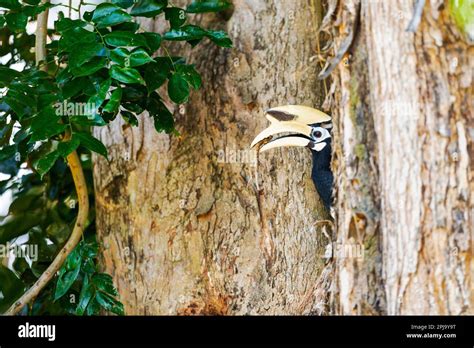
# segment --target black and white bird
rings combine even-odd
[[[252,148],[257,146],[258,152],[263,152],[278,147],[295,146],[306,147],[312,150],[313,160],[312,179],[319,194],[325,206],[329,211],[332,201],[332,195],[333,175],[330,168],[331,156],[331,136],[330,129],[332,128],[331,117],[324,113],[311,107],[299,105],[287,105],[277,107],[270,109],[266,112],[266,118],[270,121],[271,125],[256,136],[251,145]]]

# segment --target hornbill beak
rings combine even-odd
[[[317,141],[319,140],[313,136],[313,126],[316,124],[323,124],[331,121],[331,117],[320,111],[307,106],[295,105],[288,105],[269,109],[266,113],[266,118],[271,122],[270,126],[257,135],[251,144],[252,148],[270,138],[272,139],[259,148],[259,153],[277,147],[293,146],[308,147],[317,151],[321,151],[325,147],[326,143]],[[282,133],[290,133],[287,135],[277,136]],[[321,127],[327,128],[330,125]]]

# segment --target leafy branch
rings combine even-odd
[[[116,291],[112,291],[108,279],[102,290],[94,281],[105,277],[83,273],[81,267],[71,269],[72,258],[85,230],[92,230],[93,217],[89,211],[90,183],[84,174],[78,152],[93,151],[107,158],[107,148],[91,134],[90,127],[107,125],[119,116],[131,126],[138,126],[138,115],[146,112],[154,121],[155,129],[159,132],[175,133],[173,115],[165,103],[166,98],[177,104],[187,102],[192,89],[198,90],[203,82],[197,70],[182,57],[170,56],[162,41],[185,41],[194,47],[206,38],[221,47],[231,47],[232,43],[224,31],[207,29],[188,23],[188,14],[220,11],[230,6],[226,0],[194,0],[185,9],[169,5],[168,0],[114,0],[110,3],[99,3],[93,11],[86,12],[78,19],[70,19],[61,12],[52,29],[47,28],[48,9],[55,5],[46,0],[0,0],[0,6],[9,10],[0,14],[0,41],[6,42],[11,58],[6,66],[0,66],[0,161],[0,172],[5,172],[12,177],[0,183],[0,192],[18,187],[17,196],[6,219],[0,222],[0,242],[13,241],[25,232],[33,239],[39,233],[44,242],[54,230],[51,226],[62,226],[61,231],[69,229],[58,212],[58,192],[51,192],[41,200],[50,203],[46,206],[48,222],[41,218],[16,229],[8,222],[20,214],[20,203],[30,207],[33,198],[46,193],[25,184],[19,172],[21,164],[45,183],[51,182],[50,176],[56,174],[60,162],[64,160],[68,163],[72,176],[78,208],[74,224],[68,240],[56,235],[54,247],[44,246],[50,250],[61,250],[41,273],[32,266],[15,260],[12,270],[25,284],[32,284],[32,278],[27,271],[29,267],[36,277],[31,287],[8,309],[7,314],[17,313],[25,304],[30,303],[59,271],[53,301],[60,300],[79,278],[84,284],[94,284],[94,300],[91,308],[76,309],[76,313],[94,313],[97,305],[120,314],[123,310],[115,299]],[[163,14],[170,27],[164,34],[143,31],[135,20],[141,17],[152,18]],[[31,36],[26,33],[27,22],[37,17],[37,29],[35,40],[36,64],[30,64],[31,54],[26,46],[31,45]],[[83,305],[91,292],[87,286],[80,293],[79,303]],[[20,71],[10,67],[19,61],[26,66]],[[0,266],[0,277],[6,272],[8,280],[14,277]]]
[[[88,217],[89,205],[87,186],[81,164],[76,151],[74,149],[66,158],[70,168],[78,198],[79,210],[73,230],[69,239],[51,264],[30,289],[24,294],[9,308],[5,314],[9,315],[13,315],[17,313],[28,303],[37,296],[40,292],[54,276],[61,267],[68,256],[80,241]],[[46,43],[48,15],[48,9],[39,14],[37,20],[36,41],[35,45],[36,53],[36,64],[39,65],[46,57]],[[42,4],[46,4],[50,0],[42,0]],[[65,135],[69,138],[69,133]]]

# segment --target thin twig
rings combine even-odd
[[[89,208],[89,203],[86,183],[79,157],[76,151],[75,151],[66,157],[72,174],[78,198],[79,210],[75,225],[68,241],[67,242],[50,265],[31,288],[24,294],[7,310],[6,315],[14,315],[19,312],[22,308],[38,295],[40,292],[54,276],[63,264],[67,257],[79,242],[81,238],[85,224],[87,220]]]
[[[413,16],[406,30],[408,32],[416,32],[417,29],[421,20],[422,15],[424,6],[425,4],[425,0],[417,0],[415,4],[415,6]]]
[[[36,65],[39,66],[40,62],[46,59],[47,54],[46,51],[47,29],[49,10],[47,7],[44,11],[38,14],[37,21],[36,37],[35,42]],[[42,0],[40,5],[43,5],[49,3],[49,0]]]
[[[21,296],[5,313],[7,315],[15,315],[27,304],[33,300],[54,276],[63,264],[68,256],[80,241],[85,226],[87,221],[89,209],[89,202],[87,190],[87,185],[79,156],[75,150],[65,158],[71,171],[78,199],[78,213],[74,227],[69,239],[50,265],[30,289]],[[37,64],[46,59],[46,38],[48,15],[47,10],[38,15],[37,23],[36,44],[35,42],[36,52],[36,60]],[[70,135],[68,132],[63,140],[69,140]],[[41,69],[46,70],[48,65],[44,65]],[[42,3],[46,3],[50,0],[43,0]]]
[[[357,2],[354,6],[348,7],[345,11],[346,15],[349,16],[345,21],[346,24],[344,38],[341,43],[336,52],[334,57],[329,61],[327,61],[325,66],[318,76],[318,80],[323,80],[327,78],[343,59],[346,54],[352,46],[357,33],[359,29],[360,13],[361,9],[360,2]]]

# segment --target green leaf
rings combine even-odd
[[[162,39],[160,34],[151,32],[147,32],[143,33],[138,34],[146,39],[146,44],[152,53],[154,53],[160,47]]]
[[[86,88],[90,86],[91,82],[90,82],[89,78],[81,77],[70,80],[65,83],[64,83],[61,89],[62,93],[62,99],[69,99],[77,95]]]
[[[96,300],[94,295],[94,298],[90,301],[88,307],[87,305],[86,314],[88,316],[97,315],[99,312],[101,308],[98,302]]]
[[[151,92],[155,90],[161,86],[166,80],[172,68],[172,64],[168,58],[159,57],[154,59],[156,63],[147,64],[145,68],[144,77],[148,91]]]
[[[124,110],[123,109],[120,113],[122,117],[126,122],[132,126],[138,126],[138,120],[135,115],[131,112]]]
[[[95,86],[96,94],[89,98],[88,103],[89,104],[95,106],[95,107],[91,115],[92,116],[96,114],[97,114],[97,110],[102,104],[106,98],[108,92],[110,88],[112,81],[109,77],[108,79],[102,81]]]
[[[71,76],[69,69],[65,68],[60,70],[59,70],[56,76],[56,80],[57,84],[61,86],[68,82],[72,78],[72,74]]]
[[[197,46],[202,40],[202,38],[198,39],[188,40],[187,42],[193,47]]]
[[[123,101],[129,102],[140,103],[140,104],[145,100],[146,100],[147,95],[148,95],[146,87],[141,85],[130,85],[123,88],[123,98],[122,96]]]
[[[106,98],[112,82],[113,81],[109,78],[98,83],[96,82],[94,86],[95,93],[88,99],[86,106],[89,106],[84,110],[84,114],[80,117],[72,119],[71,121],[77,124],[88,125],[96,125],[101,126],[106,124],[99,112],[99,109],[103,103]]]
[[[111,3],[125,9],[131,7],[134,3],[134,1],[132,0],[112,0]]]
[[[97,290],[95,298],[97,301],[103,308],[112,312],[119,315],[124,315],[124,311],[123,304],[118,301],[111,296],[105,293],[98,291]]]
[[[146,46],[147,42],[145,38],[141,35],[130,32],[124,31],[115,31],[104,36],[105,41],[108,45],[113,46]]]
[[[40,113],[33,117],[29,130],[31,135],[30,142],[42,140],[50,138],[53,136],[64,132],[67,127],[66,125],[58,123],[60,119],[53,108],[50,106],[41,111]]]
[[[147,109],[152,117],[154,118],[154,122],[155,128],[158,132],[163,132],[170,133],[174,131],[174,121],[172,113],[170,112],[161,100],[159,96],[156,92],[152,92],[147,101]]]
[[[28,210],[32,210],[35,208],[34,205],[40,203],[39,200],[45,192],[44,187],[40,186],[33,186],[31,189],[23,191],[21,193],[11,204],[9,208],[8,213],[12,215],[22,215],[24,211]]]
[[[70,139],[72,140],[66,142],[62,142],[58,144],[57,152],[58,152],[60,156],[65,157],[67,156],[75,150],[76,150],[80,143],[79,139],[75,138]]]
[[[21,5],[19,1],[17,0],[0,0],[0,7],[6,8],[12,10],[17,10],[21,8]]]
[[[169,79],[168,86],[168,94],[171,100],[177,104],[180,104],[187,101],[190,93],[189,86],[186,78],[180,73],[176,73]]]
[[[81,258],[80,249],[83,244],[82,240],[73,250],[68,256],[66,260],[64,265],[65,267],[65,271],[75,270],[76,269],[80,266],[81,262]]]
[[[232,43],[230,39],[227,34],[223,31],[205,30],[197,26],[193,25],[185,25],[184,27],[178,28],[173,29],[165,33],[163,37],[164,39],[172,41],[187,41],[193,45],[193,46],[197,43],[204,37],[208,37],[212,41],[219,46],[228,48],[232,47]]]
[[[24,234],[33,227],[41,223],[44,219],[43,211],[39,210],[35,210],[33,211],[28,211],[21,215],[17,216],[13,215],[9,215],[1,221],[0,236],[0,244],[4,244],[10,240]]]
[[[85,11],[83,15],[83,19],[89,22],[92,20],[94,13],[93,11]]]
[[[202,83],[201,77],[200,75],[195,69],[193,65],[186,65],[182,64],[184,65],[178,65],[176,66],[177,72],[179,72],[184,79],[195,89],[199,89],[201,87]]]
[[[132,112],[137,114],[141,114],[144,110],[144,107],[135,103],[131,103],[127,102],[126,103],[122,103],[122,106],[126,109]]]
[[[26,128],[20,128],[17,133],[14,135],[13,140],[15,144],[19,144],[29,136],[28,132],[24,129]]]
[[[122,95],[122,89],[119,87],[113,91],[109,100],[103,109],[104,112],[116,113],[117,112],[120,105],[120,103]]]
[[[22,295],[25,289],[25,286],[21,280],[10,270],[2,265],[0,265],[0,277],[1,291],[2,295],[0,298],[0,314],[7,310],[14,301]]]
[[[186,10],[187,12],[192,13],[193,13],[216,12],[224,10],[230,7],[231,4],[228,1],[224,0],[195,0],[190,4],[189,4]]]
[[[76,26],[62,32],[63,33],[58,43],[59,52],[69,52],[76,51],[78,47],[84,44],[87,45],[93,42],[98,42],[99,39],[96,33],[85,29],[80,26]]]
[[[121,31],[129,32],[134,33],[140,28],[140,24],[132,21],[133,22],[125,22],[117,25],[111,28],[112,32]]]
[[[105,47],[101,43],[97,42],[90,42],[92,43],[82,44],[80,48],[70,52],[69,57],[69,64],[72,69],[76,68],[91,60],[93,58],[97,56],[105,56]]]
[[[41,178],[51,169],[57,160],[60,156],[59,152],[55,150],[56,151],[54,151],[39,159],[34,165],[34,169],[40,174]]]
[[[6,87],[12,80],[22,75],[21,74],[21,73],[13,69],[4,66],[0,66],[0,88]]]
[[[1,122],[0,120],[0,147],[3,146],[4,146],[9,143],[11,137],[11,133],[14,125],[13,122],[7,123],[3,121],[7,121],[6,120],[2,120]],[[0,161],[1,163],[1,159]]]
[[[80,249],[80,253],[83,259],[89,259],[96,258],[98,253],[98,249],[99,249],[97,242],[94,240],[91,241],[83,242]]]
[[[80,132],[76,132],[74,133],[73,134],[73,138],[75,137],[80,140],[81,145],[85,147],[91,151],[95,152],[107,158],[107,150],[103,143],[91,135],[87,133]]]
[[[77,28],[81,28],[87,25],[87,22],[84,21],[79,19],[73,20],[69,18],[65,17],[60,19],[55,22],[55,27],[57,31],[61,33],[66,31],[69,30]]]
[[[112,296],[118,296],[118,293],[113,284],[113,280],[112,278],[109,274],[103,273],[96,273],[92,278],[92,282],[98,290],[102,291]]]
[[[70,118],[70,122],[74,123],[75,124],[88,127],[89,126],[103,126],[107,124],[99,114],[94,115],[74,116]]]
[[[115,65],[114,65],[109,72],[111,77],[116,80],[125,83],[131,84],[136,83],[141,84],[145,82],[137,70],[132,68],[126,68]]]
[[[132,16],[153,17],[162,12],[162,11],[168,4],[168,0],[140,0],[135,4],[130,12]]]
[[[139,48],[130,53],[129,51],[123,48],[118,48],[111,51],[111,57],[112,61],[124,67],[134,67],[142,65],[154,61],[143,48]]]
[[[118,64],[122,66],[126,66],[130,65],[128,60],[130,52],[125,48],[120,47],[110,51],[110,55],[111,61]]]
[[[86,309],[94,295],[94,288],[90,285],[89,281],[89,277],[84,277],[84,278],[79,298],[79,300],[78,304],[76,308],[76,315],[82,316],[86,310]]]
[[[25,30],[28,21],[28,17],[25,13],[21,12],[15,13],[10,12],[5,15],[6,22],[9,29],[15,32],[16,31],[21,31]]]
[[[96,265],[94,264],[94,260],[89,258],[84,261],[82,267],[83,272],[88,274],[91,275],[95,273],[96,273],[97,269]]]
[[[174,7],[170,7],[165,9],[165,19],[169,21],[171,28],[178,28],[182,26],[186,21],[187,19],[186,12],[182,8]]]
[[[8,159],[14,156],[17,151],[17,146],[15,145],[8,145],[10,146],[5,146],[0,149],[0,162],[6,161]]]
[[[171,133],[175,131],[174,126],[174,120],[172,115],[169,111],[167,112],[161,112],[163,113],[153,115],[154,121],[154,125],[157,132],[162,132]]]
[[[59,244],[61,245],[66,242],[69,237],[71,233],[71,229],[68,224],[62,221],[57,221],[59,222],[54,222],[49,225],[46,229],[46,233],[48,238],[52,239],[53,242],[58,245]]]
[[[10,86],[6,96],[3,100],[17,115],[20,121],[24,116],[32,114],[35,107],[35,101],[33,97],[25,89],[18,85],[13,85],[15,86]]]
[[[232,47],[232,42],[225,31],[218,31],[208,30],[206,36],[212,40],[215,44],[221,47],[230,48]]]
[[[37,5],[40,3],[40,0],[23,0],[23,2],[27,3],[27,4],[36,6]]]
[[[95,9],[92,17],[92,21],[97,24],[97,28],[104,28],[110,26],[116,25],[121,23],[126,22],[131,20],[131,16],[120,8],[120,7],[113,4],[107,3],[101,3]]]
[[[199,40],[206,36],[207,32],[203,29],[197,26],[193,25],[186,25],[180,28],[175,28],[164,34],[163,39],[171,41],[180,41]]]
[[[72,68],[71,71],[72,74],[77,77],[88,76],[93,74],[107,65],[107,59],[104,57],[94,57],[88,62],[84,64],[79,67]]]
[[[138,48],[131,53],[129,58],[130,66],[131,67],[141,66],[150,62],[154,62],[154,61],[143,48]]]
[[[66,271],[64,265],[61,270],[59,278],[57,282],[56,289],[54,296],[55,301],[65,295],[79,275],[80,267],[80,263],[76,268],[72,270]]]
[[[47,9],[51,7],[54,7],[54,5],[50,3],[46,3],[41,5],[28,6],[24,6],[22,10],[25,15],[31,17],[33,17]]]

